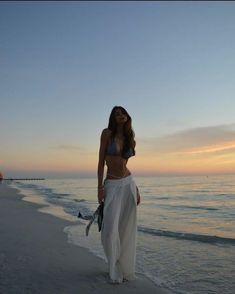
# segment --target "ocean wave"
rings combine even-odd
[[[73,201],[78,202],[86,202],[86,200],[84,199],[78,199],[74,198]]]
[[[28,183],[27,185],[27,183],[17,182],[16,183],[19,187],[33,189],[38,189],[39,186],[35,184]]]
[[[215,211],[220,209],[212,207],[201,206],[197,206],[183,205],[177,205],[179,206],[175,206],[173,207],[180,208],[184,208],[195,209],[206,210],[210,210]]]
[[[218,197],[223,197],[223,199],[235,199],[235,194],[226,194],[228,193],[224,194],[226,193],[222,193],[220,194],[216,194],[213,196]]]
[[[66,193],[60,193],[57,195],[64,196],[62,197],[66,196],[70,196],[72,194]]]
[[[153,205],[158,206],[163,208],[180,209],[178,208],[183,209],[193,209],[202,210],[211,211],[215,211],[219,210],[219,208],[204,206],[198,206],[182,205],[169,205],[161,204],[151,203],[147,203],[147,205],[151,205],[151,206]]]
[[[148,196],[147,195],[146,200],[166,200],[171,198],[167,196],[157,197],[159,196],[157,196]]]
[[[62,198],[68,196],[72,195],[71,194],[65,193],[57,193],[51,188],[50,188],[43,186],[34,184],[20,183],[22,182],[18,183],[17,183],[20,187],[28,189],[32,189],[41,194],[50,198]]]
[[[212,244],[225,244],[234,245],[235,247],[235,239],[233,238],[221,237],[217,236],[205,235],[189,233],[178,232],[163,230],[150,228],[142,226],[138,226],[138,231],[148,234],[156,236],[161,236],[174,238],[179,239],[194,241],[202,242]]]
[[[16,184],[21,188],[31,189],[35,191],[46,198],[46,201],[51,204],[58,205],[63,207],[65,212],[70,214],[74,216],[77,216],[79,212],[86,216],[91,217],[92,213],[90,209],[85,205],[86,201],[85,199],[70,199],[66,196],[71,196],[71,194],[65,193],[55,193],[53,189],[43,186],[34,184],[20,183],[22,182]]]

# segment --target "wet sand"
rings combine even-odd
[[[162,294],[170,292],[156,286],[144,276],[138,275],[136,280],[117,285],[113,285],[108,283],[107,265],[104,261],[90,253],[87,249],[68,243],[67,236],[63,231],[65,227],[72,224],[69,220],[63,220],[49,214],[39,212],[38,209],[43,207],[43,205],[33,203],[21,200],[23,195],[19,195],[19,191],[11,187],[3,182],[0,186],[0,234],[1,238],[0,245],[0,293],[5,294],[24,294],[28,293],[39,294],[66,294],[95,293],[99,294],[112,293],[134,293]]]

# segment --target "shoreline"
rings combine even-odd
[[[64,232],[64,228],[70,225],[74,222],[56,217],[47,213],[39,212],[45,205],[21,200],[26,196],[20,193],[18,189],[13,188],[4,183],[0,184],[0,199],[1,203],[0,208],[1,233],[0,254],[0,293],[8,294],[19,293],[57,294],[93,293],[102,294],[114,292],[115,293],[140,293],[169,294],[169,291],[157,286],[145,276],[138,274],[136,280],[117,285],[108,284],[108,277],[107,264],[102,260],[91,253],[88,249],[69,243],[67,234]]]

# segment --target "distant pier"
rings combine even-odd
[[[36,181],[45,180],[45,178],[3,178],[2,180],[6,181],[4,180],[11,181],[15,180],[20,181],[26,181],[30,180],[31,182],[31,180]]]

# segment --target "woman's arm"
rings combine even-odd
[[[141,199],[138,187],[136,185],[137,199],[137,206],[140,204],[141,200]]]
[[[100,139],[99,159],[98,164],[97,177],[98,175],[98,202],[101,203],[104,199],[104,194],[103,179],[105,160],[105,154],[107,146],[109,135],[109,131],[108,129],[104,129],[102,132]]]

